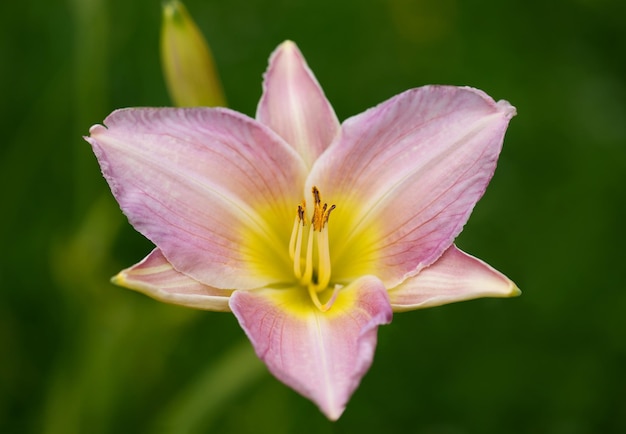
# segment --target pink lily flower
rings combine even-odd
[[[233,312],[260,357],[274,376],[317,404],[328,419],[337,420],[372,362],[379,325],[390,323],[393,313],[481,297],[508,297],[520,294],[513,282],[483,262],[463,252],[453,244],[494,173],[507,125],[516,110],[506,101],[496,102],[480,90],[465,87],[429,86],[408,90],[340,124],[318,83],[295,44],[287,40],[272,54],[264,80],[263,92],[255,119],[225,108],[137,108],[116,110],[101,124],[91,127],[89,141],[114,195],[132,225],[157,246],[142,262],[119,273],[112,281],[162,301],[207,310]]]

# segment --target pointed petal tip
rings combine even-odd
[[[163,255],[159,249],[155,248],[147,257],[137,264],[121,271],[110,279],[111,283],[146,295],[161,302],[187,307],[204,310],[225,312],[229,311],[228,302],[232,291],[219,289],[211,287],[193,279],[180,272],[176,271]]]
[[[291,55],[296,55],[302,57],[301,53],[297,45],[294,41],[290,40],[285,40],[276,47],[270,56],[270,66],[274,60],[284,53]],[[264,75],[267,75],[267,70]]]
[[[268,289],[248,291],[235,291],[230,300],[230,307],[255,348],[256,353],[276,378],[315,403],[323,414],[331,421],[339,419],[353,393],[372,363],[377,337],[378,326],[390,322],[392,314],[386,289],[379,280],[371,276],[365,276],[349,285],[340,293],[333,307],[323,314],[301,292],[282,289]]]
[[[336,422],[342,415],[345,409],[345,405],[340,408],[323,410],[325,409],[320,409],[325,416],[326,416],[328,420],[332,422]]]
[[[126,287],[125,282],[125,280],[124,271],[122,271],[110,278],[110,282],[113,284],[118,285],[116,286]]]
[[[287,39],[278,45],[272,54],[273,55],[280,53],[286,52],[292,55],[294,54],[299,55],[301,58],[302,56],[301,52],[298,46],[294,41]]]
[[[284,41],[279,45],[279,49],[297,49],[297,44],[293,41],[288,39]]]
[[[309,167],[330,144],[339,130],[339,122],[334,111],[315,76],[298,47],[293,41],[285,40],[272,52],[267,69],[263,75],[263,94],[257,106],[256,119],[273,130],[296,150]]]
[[[509,297],[517,297],[521,295],[523,293],[515,283],[511,281],[511,287],[509,293],[506,295]]]
[[[110,282],[115,285],[123,288],[128,289],[135,291],[146,293],[146,291],[138,289],[136,285],[134,285],[128,281],[128,269],[124,269],[109,279]]]
[[[513,281],[483,261],[460,250],[453,244],[436,262],[402,284],[398,287],[390,290],[390,299],[394,311],[399,312],[436,306],[484,297],[507,298],[519,296],[522,292]]]

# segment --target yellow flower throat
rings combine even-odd
[[[293,271],[295,276],[299,281],[301,285],[307,288],[312,301],[320,310],[325,311],[330,307],[329,303],[321,304],[319,297],[319,293],[327,289],[330,282],[331,272],[331,265],[329,249],[329,241],[327,224],[331,213],[335,208],[335,204],[329,207],[326,203],[322,204],[320,193],[317,187],[313,187],[312,191],[314,202],[313,214],[309,225],[306,216],[306,204],[304,200],[298,206],[289,245],[289,251],[290,257],[293,261]],[[304,233],[308,224],[308,234]],[[306,249],[302,249],[306,242]]]

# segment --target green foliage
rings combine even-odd
[[[198,312],[162,304],[107,283],[110,276],[146,255],[151,245],[129,227],[112,198],[83,135],[116,107],[169,105],[158,56],[161,9],[155,1],[77,0],[62,2],[3,2],[0,6],[0,93],[2,97],[0,174],[4,202],[0,214],[0,433],[342,433],[365,432],[444,434],[469,433],[626,433],[626,298],[622,246],[626,216],[626,26],[626,3],[619,0],[496,1],[426,0],[356,1],[187,0],[186,5],[211,45],[230,106],[253,116],[261,90],[260,82],[269,54],[283,39],[296,40],[342,120],[405,89],[429,83],[472,85],[516,105],[519,114],[511,123],[497,174],[458,242],[463,249],[487,261],[516,281],[524,295],[512,300],[481,300],[397,315],[391,325],[380,329],[376,360],[340,421],[330,424],[313,405],[270,377],[253,355],[232,315]]]

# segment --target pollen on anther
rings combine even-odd
[[[326,202],[322,206],[321,195],[318,188],[314,186],[312,189],[312,193],[314,198],[314,207],[313,214],[311,222],[313,230],[321,232],[328,221],[330,213],[334,208],[335,210],[335,205],[331,205],[330,208]]]
[[[323,224],[324,225],[328,222],[330,214],[336,207],[334,204],[326,211],[325,211],[324,215],[324,219]]]
[[[300,221],[304,227],[305,223],[306,225],[305,207],[305,204],[303,200],[303,203],[300,205],[298,205],[298,210],[297,210],[299,222]]]
[[[313,186],[312,191],[314,198],[315,206],[317,206],[321,203],[321,199],[319,189],[315,186]]]

